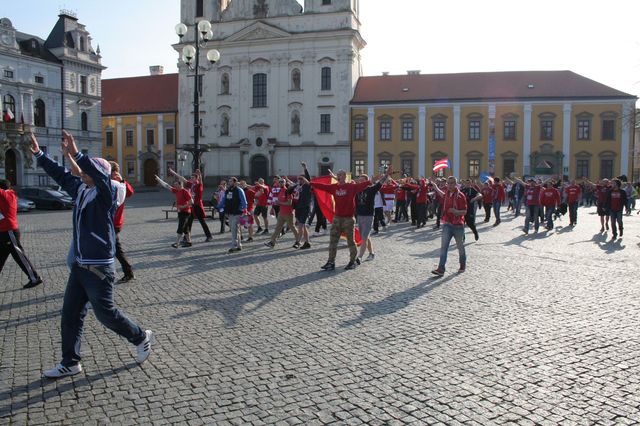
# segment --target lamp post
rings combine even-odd
[[[184,152],[180,152],[177,157],[180,164],[180,174],[182,175],[186,174],[184,172],[184,164],[187,158],[186,154]]]
[[[206,47],[206,42],[212,39],[213,35],[210,22],[206,20],[202,20],[193,25],[194,35],[194,39],[193,44],[188,44],[183,47],[182,52],[182,60],[188,67],[194,71],[194,88],[193,95],[194,117],[194,143],[192,151],[193,157],[193,171],[200,168],[201,158],[202,153],[208,150],[205,148],[200,148],[199,141],[201,128],[199,114],[199,94],[198,87],[199,83],[200,49]],[[216,63],[220,58],[220,53],[215,49],[211,49],[206,54],[207,60],[212,64]],[[175,26],[175,30],[181,41],[188,31],[187,24],[180,23]]]

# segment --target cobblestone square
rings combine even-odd
[[[200,224],[194,222],[194,246],[186,249],[172,249],[177,220],[165,220],[161,209],[173,202],[169,193],[138,193],[128,201],[122,240],[138,279],[116,287],[116,302],[133,320],[155,331],[158,340],[147,363],[137,366],[132,346],[99,324],[90,311],[85,324],[82,374],[55,381],[41,378],[42,371],[60,361],[60,312],[68,270],[64,263],[71,236],[71,211],[37,211],[19,215],[23,245],[46,285],[23,291],[26,278],[10,258],[0,276],[0,424],[215,424],[219,425],[418,424],[636,424],[640,422],[640,279],[640,215],[624,216],[625,236],[612,243],[610,233],[600,234],[595,208],[580,208],[577,228],[570,229],[565,216],[553,231],[523,236],[522,220],[507,212],[499,228],[481,223],[478,243],[467,231],[467,272],[457,275],[457,251],[452,247],[444,278],[433,278],[429,272],[437,265],[441,232],[432,230],[433,220],[419,231],[401,222],[374,236],[376,259],[352,271],[343,271],[349,256],[342,242],[334,273],[319,270],[327,256],[328,236],[313,238],[310,250],[296,251],[289,233],[272,250],[264,246],[264,235],[244,245],[241,252],[229,255],[230,233],[214,234],[214,241],[206,244]],[[218,221],[208,221],[213,232],[220,230]]]

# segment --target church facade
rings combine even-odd
[[[174,48],[179,52],[194,40],[194,25],[203,18],[212,22],[213,39],[201,49],[201,77],[199,82],[200,144],[210,150],[202,155],[202,165],[205,175],[212,179],[234,175],[252,180],[278,175],[294,175],[300,173],[300,161],[306,161],[312,175],[325,174],[327,169],[348,169],[350,165],[350,139],[349,104],[356,84],[362,73],[360,51],[366,45],[360,35],[359,8],[358,0],[305,0],[303,8],[296,0],[181,0],[181,20],[190,30]],[[183,147],[193,143],[193,100],[194,84],[193,71],[181,60],[179,64],[179,117],[181,122],[179,139]],[[221,58],[215,65],[208,65],[205,52],[214,48],[220,51]]]

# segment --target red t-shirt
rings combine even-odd
[[[616,212],[621,211],[623,207],[622,203],[622,199],[621,190],[616,189],[612,190],[611,189],[610,200],[610,210],[614,212]]]
[[[182,189],[171,188],[171,191],[175,194],[176,200],[176,206],[179,212],[191,213],[191,206],[187,203],[192,200],[191,194],[187,189],[181,188]],[[180,207],[185,205],[187,207]]]
[[[491,204],[493,199],[493,189],[490,187],[483,187],[480,191],[483,197],[483,204]]]
[[[366,181],[359,183],[349,183],[341,184],[337,183],[331,184],[326,184],[314,182],[311,183],[312,187],[328,192],[334,196],[335,206],[335,216],[344,217],[353,217],[355,212],[355,195],[371,185],[371,181]]]
[[[258,185],[254,185],[254,190],[256,193],[261,192],[261,193],[258,198],[256,204],[258,206],[265,207],[268,205],[268,201],[270,192],[270,187],[267,185],[262,186]]]
[[[565,188],[565,191],[567,195],[567,202],[570,203],[574,203],[578,201],[580,197],[581,191],[581,190],[580,186],[576,185],[570,185]]]
[[[504,202],[506,197],[505,188],[503,184],[502,183],[498,183],[493,185],[493,189],[494,193],[493,201],[495,201]]]
[[[6,190],[0,189],[0,232],[5,232],[18,229],[17,212],[17,196],[13,190]]]
[[[247,203],[247,211],[252,212],[254,208],[255,194],[256,193],[254,189],[248,186],[244,188],[243,188],[245,195]]]
[[[292,200],[292,194],[287,195],[286,188],[282,188],[279,192],[277,197],[278,203],[280,207],[279,214],[282,215],[291,215],[293,212],[293,207],[292,203],[288,204],[280,204],[288,201],[291,202]]]
[[[542,187],[539,185],[526,185],[525,191],[526,205],[540,205],[540,194]]]
[[[560,200],[560,195],[558,190],[552,187],[553,188],[544,188],[540,195],[540,202],[543,206],[547,207],[551,207],[559,205]]]
[[[398,187],[396,190],[395,194],[397,202],[398,201],[406,201],[406,191],[402,187]]]
[[[597,201],[600,205],[606,203],[609,190],[609,186],[600,185],[596,185],[596,189]]]
[[[185,185],[186,188],[190,190],[193,194],[193,201],[194,205],[198,205],[202,208],[204,208],[202,198],[203,196],[204,186],[202,182],[198,183],[194,180],[188,180]]]
[[[464,213],[461,215],[455,215],[447,211],[451,208],[454,208],[458,210],[463,210],[466,214],[467,208],[467,203],[466,196],[457,188],[452,192],[446,191],[443,197],[442,223],[448,223],[454,225],[464,225]]]

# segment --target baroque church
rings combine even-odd
[[[350,139],[349,106],[358,79],[362,74],[360,51],[366,45],[360,34],[359,0],[305,0],[303,6],[295,0],[181,0],[181,22],[187,24],[189,31],[174,48],[180,54],[184,45],[193,44],[195,24],[204,18],[212,23],[213,38],[201,48],[199,87],[200,145],[209,149],[202,156],[202,168],[210,181],[231,176],[245,177],[251,181],[276,175],[296,175],[301,173],[301,161],[306,162],[311,175],[325,174],[327,170],[350,169]],[[179,90],[180,142],[188,149],[193,146],[194,118],[193,106],[194,88],[193,71],[181,59],[179,63]],[[210,65],[205,58],[209,49],[217,49],[221,56],[217,63]]]

